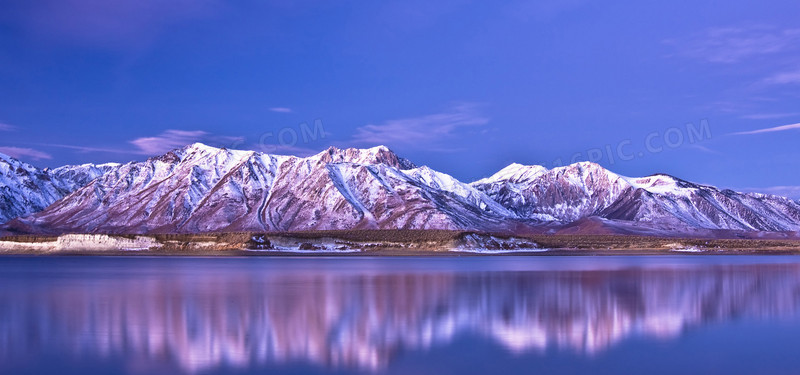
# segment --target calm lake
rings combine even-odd
[[[800,374],[800,257],[768,256],[696,256],[607,257],[284,258],[0,257],[0,374],[254,374],[275,373],[298,374],[662,374]]]

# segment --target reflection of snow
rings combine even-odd
[[[66,353],[99,356],[121,355],[157,361],[167,357],[188,374],[225,366],[244,368],[261,364],[303,361],[325,366],[377,369],[387,366],[394,354],[404,350],[421,350],[448,343],[459,334],[476,333],[492,339],[516,354],[558,347],[591,355],[627,338],[644,335],[667,339],[679,336],[687,327],[740,317],[760,318],[791,315],[800,311],[800,265],[755,265],[648,269],[628,268],[613,270],[510,272],[476,272],[418,271],[383,273],[326,269],[300,270],[273,268],[266,272],[243,272],[237,269],[200,268],[191,272],[146,272],[96,279],[40,284],[33,287],[0,285],[0,363],[14,359],[20,350],[55,350]]]

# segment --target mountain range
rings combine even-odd
[[[239,231],[263,232],[347,229],[441,229],[523,233],[612,233],[677,235],[762,234],[766,232],[796,236],[800,228],[800,202],[783,197],[753,193],[741,193],[686,181],[662,173],[637,179],[619,175],[589,161],[552,169],[513,164],[488,177],[468,184],[424,166],[419,167],[382,146],[365,149],[330,149],[306,158],[216,148],[196,143],[137,163],[69,166],[43,170],[0,154],[0,222],[5,233],[189,233]]]

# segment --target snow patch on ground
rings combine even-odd
[[[543,252],[548,250],[539,247],[537,243],[526,239],[513,237],[504,238],[491,235],[469,234],[464,237],[461,244],[448,250],[454,252],[463,252],[487,254],[518,253]]]
[[[473,253],[478,254],[500,254],[523,253],[540,253],[550,251],[550,249],[538,248],[534,248],[512,249],[508,250],[500,249],[488,249],[466,248],[456,248],[448,250],[451,252]]]
[[[695,247],[686,247],[684,248],[679,248],[671,249],[671,251],[676,252],[696,253],[706,252],[708,250]]]
[[[137,236],[132,239],[128,238],[105,235],[89,234],[66,234],[58,237],[57,241],[45,242],[37,242],[33,243],[27,242],[0,241],[0,251],[144,251],[161,245],[158,241],[151,237],[143,236]]]
[[[694,246],[688,246],[684,244],[678,243],[671,243],[664,246],[670,248],[670,251],[674,252],[693,253],[699,253],[708,251],[709,250],[700,247]]]
[[[363,251],[360,249],[354,249],[350,248],[346,249],[340,249],[333,247],[326,246],[325,248],[316,249],[308,250],[302,250],[296,247],[289,247],[275,246],[271,249],[247,249],[246,251],[257,252],[261,252],[292,253],[308,254],[325,253],[329,254],[344,253],[357,253]]]

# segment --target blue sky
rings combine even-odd
[[[45,0],[37,2],[6,0],[0,6],[0,151],[40,166],[141,159],[196,140],[214,145],[304,155],[329,147],[368,147],[383,143],[407,158],[467,181],[486,176],[512,162],[553,166],[581,160],[593,160],[616,172],[633,176],[662,172],[699,182],[741,189],[756,188],[800,197],[800,124],[800,5],[795,1],[774,1],[756,6],[746,1],[663,2],[566,0],[556,1],[312,1],[118,0]]]

